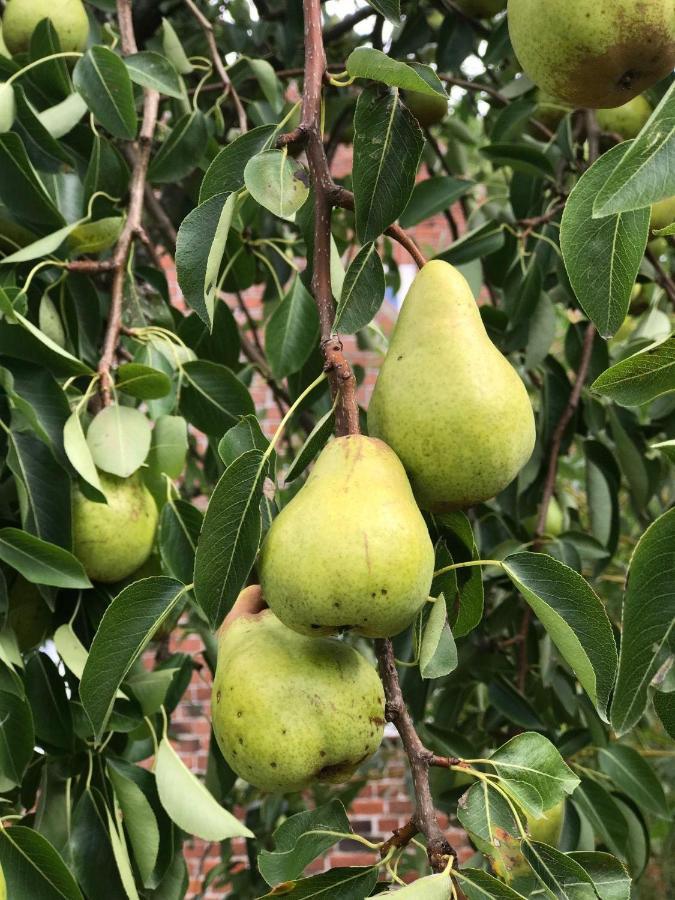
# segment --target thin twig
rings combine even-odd
[[[658,281],[668,295],[669,299],[675,303],[675,284],[661,264],[656,254],[652,250],[647,249],[646,254],[647,258],[655,270]]]
[[[448,84],[459,87],[465,90],[473,92],[484,93],[488,95],[503,105],[509,105],[511,100],[495,88],[482,82],[472,81],[442,74],[439,73],[439,78]],[[531,122],[533,126],[545,139],[549,141],[553,139],[554,133],[546,126],[538,120],[532,118]]]
[[[246,113],[238,94],[231,81],[224,65],[217,46],[213,26],[209,19],[203,14],[192,0],[185,0],[186,5],[202,29],[209,47],[210,55],[217,73],[222,83],[225,96],[231,96],[236,111],[241,133],[245,133],[247,129],[247,120]]]
[[[323,34],[323,39],[324,45],[336,40],[347,34],[353,29],[355,25],[372,16],[376,15],[376,10],[369,6],[364,6],[353,13],[345,17],[335,25],[325,30]]]
[[[160,201],[156,196],[150,184],[146,184],[144,193],[146,207],[154,221],[166,240],[168,245],[168,249],[173,253],[177,239],[177,232],[170,218],[164,209]]]

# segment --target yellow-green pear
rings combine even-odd
[[[525,386],[509,362],[490,341],[468,283],[457,269],[442,260],[432,260],[418,273],[404,301],[384,363],[381,367],[368,412],[368,431],[388,443],[399,456],[410,477],[415,496],[423,510],[440,511],[466,507],[494,497],[513,480],[532,454],[535,437],[534,416]]]
[[[544,535],[549,536],[556,537],[560,535],[565,528],[565,513],[554,495],[548,505],[544,529]],[[533,534],[538,520],[538,514],[525,518],[523,524],[529,533]]]
[[[508,883],[516,881],[522,877],[530,877],[531,869],[522,852],[519,836],[505,840],[498,849],[492,848],[490,859],[495,874]],[[544,812],[541,817],[535,818],[530,815],[526,816],[526,830],[531,839],[557,848],[562,832],[564,817],[565,802],[561,801],[550,809]]]
[[[457,0],[457,6],[469,16],[480,18],[490,18],[506,8],[507,4],[507,0]]]
[[[220,632],[217,665],[212,692],[212,723],[217,742],[228,764],[239,776],[265,792],[290,792],[300,790],[315,782],[341,783],[348,780],[360,764],[376,751],[382,739],[384,723],[384,694],[376,669],[354,648],[334,638],[309,638],[286,628],[260,600],[260,588],[255,586],[245,590]]]
[[[281,511],[272,524],[262,548],[259,570],[265,601],[285,625],[303,634],[314,635],[352,631],[370,637],[391,637],[408,627],[428,597],[434,569],[434,549],[425,523],[416,503],[403,466],[392,449],[382,442],[359,434],[333,439],[321,453],[305,485]]]
[[[651,215],[651,222],[650,226],[652,230],[658,230],[667,227],[675,222],[675,196],[657,202],[652,206]]]
[[[651,104],[642,96],[637,96],[622,106],[610,109],[600,109],[597,113],[597,121],[599,126],[603,131],[617,134],[627,140],[637,136],[651,116],[653,111]]]
[[[50,19],[58,35],[62,51],[83,51],[86,46],[89,30],[89,22],[83,3],[79,0],[13,0],[8,0],[3,19],[3,34],[5,42],[12,55],[25,51],[29,48],[31,37],[36,26],[44,19]]]
[[[429,127],[439,123],[447,116],[448,110],[448,99],[437,95],[433,96],[418,92],[412,91],[407,91],[404,96],[404,103],[415,117],[420,125],[424,127]]]
[[[9,600],[8,623],[14,632],[20,651],[25,652],[41,644],[49,632],[52,620],[52,614],[41,595],[36,585],[28,581],[23,576],[18,575],[11,586],[9,593]]]
[[[110,583],[120,581],[135,572],[149,557],[153,547],[158,520],[158,511],[151,494],[137,473],[125,479],[99,471],[99,478],[107,503],[99,503],[88,499],[78,488],[73,493],[72,515],[74,554],[81,562],[87,574],[92,580]]]
[[[577,106],[604,108],[621,106],[669,74],[675,63],[675,14],[672,0],[544,0],[508,0],[509,33],[516,55],[524,71],[534,83],[552,95]]]
[[[454,894],[451,876],[443,873],[439,873],[418,879],[403,887],[394,889],[386,892],[398,894],[400,898],[410,898],[410,900],[451,900]]]

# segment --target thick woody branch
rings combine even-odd
[[[222,60],[217,45],[212,24],[208,18],[203,14],[192,0],[185,0],[186,5],[202,29],[209,47],[209,51],[216,71],[222,83],[225,96],[231,96],[236,112],[241,133],[245,133],[247,129],[247,120],[245,111],[238,94],[229,77]]]
[[[389,639],[375,641],[381,679],[384,685],[386,704],[386,716],[397,728],[410,765],[416,801],[416,808],[411,823],[390,839],[397,846],[401,846],[414,835],[413,828],[426,837],[429,862],[434,872],[444,871],[451,856],[456,857],[456,853],[446,839],[438,821],[429,783],[429,768],[434,760],[434,754],[425,747],[420,739],[404,700],[399,681],[392,644]]]

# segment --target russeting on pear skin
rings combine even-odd
[[[303,634],[314,635],[352,631],[372,638],[393,636],[409,626],[429,595],[434,565],[434,549],[402,464],[387,444],[360,434],[333,439],[321,453],[305,485],[275,519],[263,543],[259,571],[266,602],[285,625]]]
[[[240,616],[224,630],[219,640],[218,659],[212,694],[212,722],[217,742],[228,764],[239,776],[265,792],[290,792],[300,790],[317,781],[339,783],[349,780],[356,768],[380,746],[384,725],[384,697],[381,682],[373,666],[354,648],[333,638],[308,638],[288,629],[268,609],[256,614]]]
[[[538,86],[554,96],[576,106],[607,108],[621,106],[669,74],[675,65],[675,0],[541,0],[508,0],[508,25],[513,48],[524,71]]]
[[[468,284],[457,268],[441,260],[432,260],[418,273],[404,301],[384,363],[381,368],[368,411],[368,431],[393,447],[409,474],[416,499],[423,509],[440,512],[470,506],[494,497],[512,481],[531,456],[535,439],[534,414],[524,385],[511,364],[490,341]]]

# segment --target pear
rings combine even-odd
[[[573,110],[573,107],[560,101],[545,91],[538,89],[536,92],[537,105],[534,114],[534,118],[552,130],[556,129],[564,117]]]
[[[81,0],[19,0],[8,0],[3,19],[3,36],[8,49],[13,55],[28,50],[34,29],[44,19],[50,19],[58,35],[62,51],[83,51],[87,44],[89,25],[87,14]]]
[[[396,888],[386,892],[393,893],[398,893],[400,898],[406,897],[412,900],[451,900],[453,893],[452,880],[449,874],[440,873],[420,878],[401,888]]]
[[[652,230],[658,230],[667,227],[675,222],[675,196],[657,202],[652,206],[650,226]],[[664,244],[660,245],[661,253],[666,252],[668,248],[667,240],[665,243],[665,251],[663,248]]]
[[[407,91],[404,96],[404,100],[405,104],[421,126],[425,127],[429,127],[439,123],[447,116],[448,110],[448,97],[444,98],[439,95],[433,96],[418,92],[412,91]]]
[[[541,88],[556,97],[577,106],[604,108],[621,106],[670,73],[675,63],[675,18],[672,0],[612,0],[608,2],[588,0],[508,0],[509,31],[515,53],[525,73]]]
[[[108,504],[91,501],[78,489],[74,491],[72,509],[74,553],[92,580],[111,583],[127,578],[146,562],[152,551],[158,520],[158,511],[152,496],[137,473],[125,479],[99,471],[99,479]]]
[[[359,434],[334,439],[322,451],[306,483],[274,520],[263,544],[259,572],[266,602],[286,626],[306,635],[330,634],[350,630],[369,637],[390,637],[408,627],[428,597],[434,569],[434,549],[425,523],[416,505],[405,471],[395,453],[385,443]]]
[[[469,16],[480,18],[491,18],[499,12],[505,9],[507,5],[507,0],[457,0],[457,6]]]
[[[0,900],[7,900],[7,891],[6,882],[2,868],[0,866]]]
[[[560,535],[565,528],[565,514],[559,503],[555,497],[551,497],[547,510],[544,529],[544,534],[548,536],[556,537]],[[524,526],[529,533],[533,534],[537,524],[538,514],[526,518],[523,522]]]
[[[529,878],[532,874],[530,866],[526,861],[522,852],[520,836],[512,838],[507,837],[501,844],[498,850],[492,849],[490,860],[495,874],[508,883],[516,881],[520,878]],[[557,848],[562,832],[564,817],[565,802],[561,801],[541,815],[538,819],[527,814],[526,821],[526,829],[531,839]]]
[[[617,134],[626,140],[635,138],[652,115],[653,109],[650,103],[642,96],[637,96],[622,106],[612,109],[602,109],[597,112],[597,123],[603,131]]]
[[[492,498],[512,481],[531,456],[535,438],[534,416],[526,389],[512,366],[490,341],[468,284],[457,268],[441,260],[432,260],[417,274],[404,302],[369,405],[368,418],[369,432],[387,442],[398,455],[409,474],[417,501],[424,510],[445,511],[469,506]]]
[[[239,776],[265,792],[296,792],[315,782],[341,783],[348,780],[360,764],[377,750],[382,738],[384,723],[384,694],[376,669],[355,649],[337,639],[305,637],[285,627],[269,609],[262,609],[259,586],[246,589],[221,630],[212,696],[212,723],[217,742],[228,764]]]

